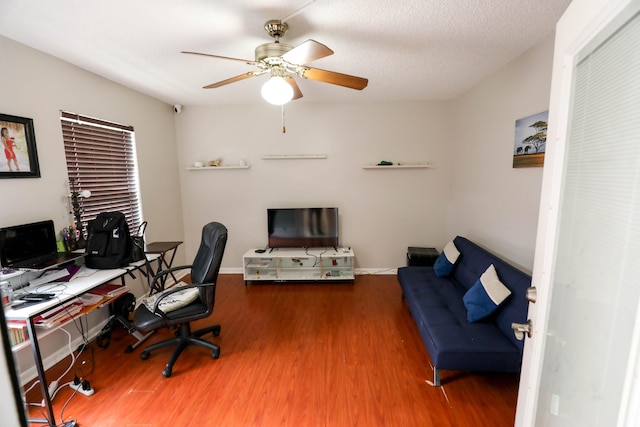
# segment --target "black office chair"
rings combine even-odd
[[[139,357],[144,360],[148,359],[151,351],[170,346],[177,346],[161,374],[165,377],[170,377],[174,363],[185,348],[190,345],[201,346],[212,350],[212,358],[217,359],[220,353],[219,346],[200,337],[210,332],[217,337],[220,332],[220,325],[214,325],[191,333],[190,322],[210,316],[213,312],[217,279],[227,239],[227,230],[225,226],[215,221],[204,226],[200,246],[192,265],[175,267],[158,272],[154,278],[151,286],[152,292],[161,281],[163,277],[177,270],[191,268],[191,285],[171,288],[166,290],[160,291],[152,311],[142,303],[136,311],[133,322],[136,329],[144,333],[166,327],[177,327],[176,337],[152,345],[144,349]],[[165,313],[159,308],[162,300],[178,292],[194,288],[198,288],[198,296],[194,301],[185,306]]]

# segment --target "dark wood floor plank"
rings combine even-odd
[[[106,349],[95,348],[95,371],[88,377],[96,392],[92,397],[74,396],[63,411],[65,419],[75,418],[81,426],[101,427],[146,426],[152,427],[187,426],[370,426],[505,427],[514,425],[518,375],[495,375],[444,371],[442,388],[431,387],[426,383],[433,375],[429,357],[394,276],[357,276],[355,284],[264,284],[245,286],[240,275],[220,275],[214,312],[211,318],[195,322],[192,329],[218,323],[222,326],[220,337],[207,337],[221,346],[221,357],[214,361],[207,349],[189,347],[177,361],[170,379],[162,378],[161,372],[170,354],[170,349],[154,352],[146,362],[139,359],[142,346],[130,354],[124,353],[126,346],[134,341],[123,329],[114,331],[111,345]],[[67,389],[60,392],[53,402],[58,416],[71,392]],[[174,331],[162,330],[153,335],[146,344],[171,337]],[[51,369],[51,377],[64,371],[67,361]]]

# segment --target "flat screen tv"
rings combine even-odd
[[[273,248],[333,247],[339,247],[338,208],[331,207],[323,208],[268,208],[268,247]]]

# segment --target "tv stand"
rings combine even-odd
[[[243,270],[245,286],[250,282],[255,281],[316,281],[320,282],[331,281],[354,281],[354,262],[355,256],[352,248],[338,247],[322,247],[320,248],[270,248],[269,253],[257,253],[255,248],[249,250],[243,256]]]

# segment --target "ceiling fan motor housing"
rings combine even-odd
[[[269,35],[277,41],[280,38],[284,36],[288,29],[288,24],[279,20],[268,20],[265,24],[264,28]]]
[[[265,43],[258,46],[255,50],[255,58],[256,62],[263,61],[270,64],[282,63],[281,56],[290,51],[293,47],[290,45],[283,43],[277,43],[273,42],[271,43]]]

